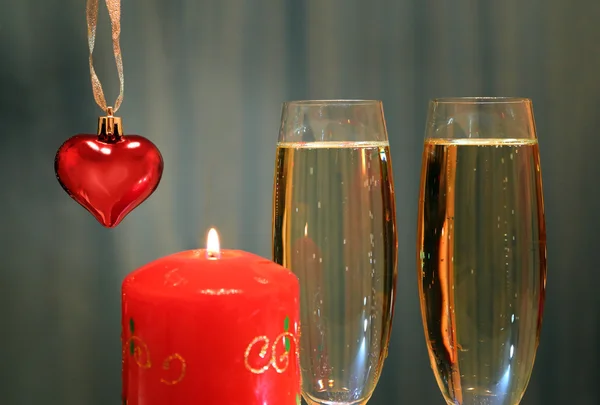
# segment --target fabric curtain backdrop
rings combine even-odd
[[[399,237],[398,292],[391,345],[380,382],[369,405],[444,403],[429,364],[420,317],[416,280],[415,237],[420,163],[428,98],[443,96],[521,96],[533,98],[540,140],[548,231],[548,285],[545,318],[536,365],[523,404],[599,404],[596,384],[600,378],[600,297],[596,255],[597,229],[600,225],[598,175],[600,77],[600,2],[589,0],[474,1],[362,0],[235,0],[123,1],[122,34],[126,92],[120,112],[126,133],[138,133],[151,139],[163,153],[166,171],[157,192],[114,230],[106,230],[65,194],[53,175],[54,152],[66,138],[80,132],[93,132],[100,112],[92,99],[88,70],[84,0],[2,1],[0,15],[0,119],[1,208],[0,255],[1,312],[0,355],[3,372],[0,381],[0,403],[10,405],[105,405],[118,403],[120,396],[120,282],[128,272],[160,256],[203,245],[208,226],[218,227],[224,247],[243,249],[270,258],[272,180],[281,101],[292,99],[355,98],[383,99],[388,126],[396,187]],[[111,48],[108,16],[102,3],[95,61],[109,101],[116,97],[118,85]]]

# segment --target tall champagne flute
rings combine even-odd
[[[546,282],[546,236],[539,152],[531,100],[518,98],[455,98],[434,100],[430,102],[422,164],[417,243],[418,282],[423,322],[431,363],[444,398],[448,404],[475,405],[518,405],[525,391],[532,371],[539,339]]]
[[[387,352],[394,307],[397,269],[397,239],[395,223],[395,200],[388,140],[381,101],[336,100],[332,101],[301,101],[284,103],[276,157],[273,203],[273,260],[291,270],[299,277],[301,289],[301,321],[300,358],[303,396],[309,404],[366,404],[375,389]]]

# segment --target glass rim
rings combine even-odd
[[[470,104],[474,105],[481,104],[513,104],[522,103],[531,104],[532,102],[530,98],[518,97],[442,97],[430,99],[432,103],[441,104]]]
[[[323,99],[319,100],[315,99],[316,100],[292,100],[283,102],[284,107],[285,106],[297,105],[302,106],[319,106],[354,105],[368,105],[381,104],[382,102],[381,100],[369,99]]]

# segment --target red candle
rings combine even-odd
[[[234,250],[220,250],[217,232],[211,229],[206,249],[181,252],[157,260],[144,266],[126,277],[122,285],[123,405],[188,405],[196,403],[207,405],[300,405],[300,376],[298,350],[299,328],[299,280],[288,270],[268,260],[246,252]]]

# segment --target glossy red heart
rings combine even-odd
[[[160,152],[152,142],[143,137],[136,135],[123,136],[112,142],[104,142],[96,135],[81,134],[68,139],[57,152],[55,160],[55,170],[58,181],[68,194],[91,213],[103,226],[111,228],[117,226],[123,218],[150,196],[158,186],[163,172],[163,161]]]

